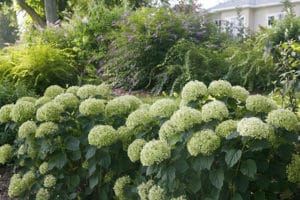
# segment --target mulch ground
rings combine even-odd
[[[4,166],[0,166],[0,200],[11,200],[13,199],[9,198],[7,194],[9,182],[10,180],[11,175],[12,177],[12,168],[10,167]]]

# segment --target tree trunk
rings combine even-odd
[[[56,0],[44,0],[45,8],[45,12],[47,24],[49,26],[53,25],[57,22],[58,18],[57,10],[56,5]]]

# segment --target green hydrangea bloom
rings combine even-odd
[[[165,141],[166,141],[170,138],[171,138],[178,133],[177,128],[174,124],[174,122],[170,120],[169,120],[165,122],[164,122],[160,128],[159,133],[158,132],[160,140]]]
[[[104,115],[105,113],[105,101],[103,100],[92,98],[88,98],[90,99],[87,99],[82,102],[81,103],[79,107],[79,111],[82,115],[87,116],[100,115]]]
[[[49,170],[48,166],[48,162],[44,162],[39,166],[39,170],[40,174],[44,174],[43,175],[47,173]]]
[[[107,146],[108,146],[115,142],[118,137],[116,130],[112,127],[108,125],[99,125],[94,127],[93,127],[89,133],[88,138],[89,144],[98,147],[96,148],[101,148]]]
[[[172,115],[170,119],[173,123],[174,126],[176,126],[177,131],[184,131],[192,127],[196,124],[200,124],[202,121],[202,117],[201,112],[195,109],[188,107],[182,107]]]
[[[204,105],[203,104],[202,111],[202,119],[207,122],[214,119],[221,121],[229,116],[229,112],[226,106],[223,102],[215,100],[216,101],[212,101]]]
[[[20,138],[24,138],[32,136],[35,134],[37,127],[35,122],[33,121],[27,121],[23,123],[19,128],[18,133],[18,137]]]
[[[199,154],[206,156],[208,156],[212,154],[215,150],[219,148],[221,144],[221,140],[219,136],[215,134],[212,130],[206,129],[199,132],[194,133],[188,142],[187,145],[188,152],[193,156],[197,156]]]
[[[11,117],[11,112],[14,106],[14,104],[8,104],[3,106],[2,106],[0,110],[0,123],[4,123],[9,122],[13,119]]]
[[[8,189],[8,193],[9,197],[13,198],[18,197],[24,192],[25,188],[23,184],[23,182],[20,174],[15,174],[11,177],[10,182]]]
[[[130,128],[133,128],[141,126],[145,126],[151,122],[152,121],[152,117],[147,109],[139,109],[131,113],[128,117],[126,121],[126,126]]]
[[[49,136],[56,134],[59,130],[59,129],[58,125],[52,122],[45,122],[41,124],[40,125],[37,129],[35,136],[37,138],[39,138]]]
[[[134,131],[138,129],[133,129],[129,128],[126,126],[122,126],[120,127],[119,127],[117,131],[118,137],[122,142],[123,150],[126,151],[133,140],[134,136],[136,135],[137,131]]]
[[[272,100],[271,99],[261,95],[250,95],[246,100],[246,108],[250,111],[257,113],[268,113],[273,110],[278,108],[276,107],[278,107],[276,103]]]
[[[149,110],[150,114],[154,117],[163,118],[169,118],[178,108],[178,106],[174,100],[170,99],[159,99],[161,100],[157,100],[154,104],[152,104]]]
[[[60,104],[66,109],[74,109],[78,107],[79,103],[79,99],[73,94],[69,93],[64,93],[66,94],[62,94],[58,95],[54,98],[54,102],[58,102]]]
[[[44,96],[51,98],[53,98],[60,94],[64,93],[64,89],[61,87],[57,85],[51,85],[53,86],[49,86],[46,90],[45,89]]]
[[[208,91],[207,90],[207,86],[202,82],[195,80],[196,81],[191,81],[186,84],[183,88],[181,94],[182,100],[187,103],[192,102],[190,101],[195,101],[200,98],[207,95]]]
[[[226,137],[231,133],[235,131],[236,131],[237,127],[237,124],[238,122],[234,120],[228,120],[224,121],[217,126],[215,132],[216,132],[218,136],[226,138],[224,137]]]
[[[47,174],[45,178],[44,179],[44,184],[43,182],[44,187],[49,188],[51,188],[55,186],[56,184],[56,177],[50,174],[48,176]]]
[[[176,197],[170,199],[173,200],[186,200],[188,199],[184,196],[180,196],[178,197],[174,198]]]
[[[157,185],[153,185],[149,191],[148,198],[150,200],[166,200],[166,193],[164,189]]]
[[[269,139],[273,138],[274,132],[271,126],[265,123],[260,119],[255,117],[251,117],[249,118],[243,118],[237,125],[237,130],[241,136],[245,136],[252,137],[258,139]]]
[[[97,86],[88,84],[81,86],[77,91],[77,96],[78,96],[82,99],[86,99],[91,97],[95,97],[99,95],[97,88]]]
[[[36,200],[49,200],[50,198],[50,194],[48,190],[43,188],[40,188],[37,193],[36,196]]]
[[[132,162],[135,162],[139,160],[140,158],[140,154],[143,147],[147,142],[143,139],[137,139],[133,141],[129,146],[127,152],[128,156]]]
[[[126,198],[124,190],[125,186],[131,183],[131,180],[129,176],[125,176],[118,178],[115,183],[113,189],[116,196],[120,200],[128,200],[128,198]]]
[[[214,97],[218,98],[227,97],[231,97],[232,95],[232,88],[231,84],[227,81],[221,80],[217,80],[219,81],[212,81],[209,86],[208,89],[209,94],[213,96]]]
[[[80,87],[78,86],[72,86],[68,88],[67,89],[65,93],[70,93],[76,95],[78,90]]]
[[[288,181],[294,183],[300,183],[300,156],[295,154],[292,155],[291,163],[287,165],[286,171],[287,175]]]
[[[22,180],[22,184],[25,189],[30,190],[30,189],[32,186],[36,181],[36,177],[33,171],[30,171],[26,172],[23,176],[21,182]]]
[[[97,91],[100,96],[101,94],[101,97],[105,98],[109,98],[111,95],[111,90],[110,86],[105,83],[103,83],[97,86]]]
[[[272,125],[273,125],[278,128],[284,128],[289,131],[293,131],[297,129],[298,120],[296,115],[292,112],[286,109],[278,109],[270,112],[267,117],[267,122]]]
[[[117,97],[110,101],[108,103],[106,106],[106,114],[108,117],[117,116],[121,116],[126,115],[137,109],[142,103],[141,100],[134,96],[130,95],[125,95],[123,96]]]
[[[238,86],[233,86],[232,89],[232,98],[236,99],[236,100],[241,102],[245,102],[249,95],[249,93],[244,87]]]
[[[33,97],[29,97],[25,96],[26,97],[22,97],[18,99],[16,103],[23,101],[30,102],[35,104],[35,103],[37,99]]]
[[[39,107],[51,101],[52,99],[49,97],[43,96],[45,97],[40,97],[40,98],[36,100],[35,105],[37,107]]]
[[[110,183],[112,181],[115,174],[116,173],[112,170],[109,170],[105,175],[103,179],[104,183]]]
[[[61,115],[64,111],[64,107],[60,103],[51,101],[52,102],[49,102],[40,107],[37,111],[36,117],[38,121],[60,121],[61,117]]]
[[[150,180],[145,183],[140,184],[137,188],[138,189],[138,193],[141,200],[148,200],[148,195],[150,190],[154,184],[154,181],[152,180]]]
[[[14,107],[12,108],[11,113],[11,119],[15,122],[21,122],[29,120],[33,118],[34,118],[36,110],[34,103],[23,101],[16,103]]]
[[[0,146],[0,164],[4,164],[6,163],[12,158],[13,154],[13,148],[12,146],[8,144],[3,144],[5,145]]]
[[[169,145],[166,142],[158,140],[153,140],[151,141],[150,141],[143,146],[140,156],[140,159],[143,166],[151,166],[151,165],[160,163],[165,160],[171,157],[171,149]]]

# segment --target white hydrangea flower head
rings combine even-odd
[[[90,145],[96,146],[97,148],[101,148],[107,146],[109,146],[115,142],[118,138],[117,132],[112,126],[106,125],[96,125],[98,126],[94,126],[89,133],[88,137],[88,141]]]
[[[79,111],[82,115],[87,116],[104,115],[105,113],[105,100],[98,99],[92,98],[88,98],[90,99],[87,99],[82,102],[81,103],[79,107]]]
[[[67,89],[65,93],[70,93],[76,95],[78,90],[80,87],[78,86],[72,86],[68,88]]]
[[[149,191],[148,198],[150,200],[166,200],[166,193],[164,189],[157,185],[153,185]]]
[[[47,137],[45,136],[50,136],[50,137],[55,134],[58,133],[59,129],[59,128],[57,124],[52,122],[45,122],[41,124],[40,124],[36,131],[35,136],[36,138]]]
[[[293,113],[293,112],[286,109],[279,109],[271,111],[268,115],[266,121],[277,128],[283,128],[289,131],[293,131],[297,129],[298,120],[296,114]]]
[[[236,100],[241,102],[245,102],[248,97],[249,97],[249,93],[244,87],[238,86],[233,86],[232,89],[232,98],[236,99]]]
[[[25,122],[19,127],[18,132],[18,137],[20,138],[24,138],[32,136],[35,134],[37,127],[36,123],[33,121],[27,121]]]
[[[51,101],[52,99],[50,97],[44,96],[42,97],[40,97],[40,98],[36,100],[35,105],[37,107],[39,107]]]
[[[178,133],[176,125],[174,125],[174,122],[170,120],[169,120],[165,122],[164,122],[160,128],[158,135],[159,133],[159,139],[163,141],[168,141],[169,138],[171,138]]]
[[[147,142],[145,141],[147,140],[141,139],[137,139],[133,141],[129,146],[127,152],[129,159],[133,162],[135,162],[139,160],[140,158],[140,154],[143,147]]]
[[[6,163],[12,158],[13,154],[13,148],[12,146],[8,144],[3,144],[5,145],[0,146],[0,164],[4,164]]]
[[[9,122],[13,119],[11,117],[11,112],[14,106],[14,104],[8,104],[3,106],[2,106],[0,110],[0,123],[4,123]]]
[[[131,180],[129,176],[124,176],[119,178],[118,178],[115,183],[113,189],[116,196],[120,200],[128,200],[130,199],[126,198],[124,190],[126,185],[129,185],[131,182]]]
[[[23,187],[27,189],[27,190],[31,190],[30,189],[32,186],[36,181],[36,177],[33,171],[29,171],[25,173],[22,178],[22,183]]]
[[[54,98],[54,102],[58,102],[60,104],[66,109],[71,108],[69,109],[74,109],[78,107],[79,103],[79,99],[73,94],[69,93],[65,93],[63,94],[58,95]]]
[[[286,170],[288,181],[292,183],[300,183],[300,156],[295,154],[293,154],[292,157],[290,164],[287,165]]]
[[[224,121],[217,126],[215,132],[216,132],[218,136],[225,138],[233,132],[237,130],[237,125],[238,121],[232,120],[228,120]]]
[[[137,109],[129,115],[126,121],[126,126],[130,128],[135,128],[141,126],[145,126],[154,120],[151,119],[153,119],[151,115],[150,114],[148,109]]]
[[[44,187],[49,188],[51,188],[55,186],[56,184],[56,180],[57,182],[56,177],[51,174],[48,175],[46,175],[44,179],[44,184],[43,182]]]
[[[151,106],[149,110],[151,115],[154,117],[161,118],[168,118],[178,109],[178,105],[177,104],[174,100],[165,98],[166,99],[162,99],[158,100],[153,104]]]
[[[183,106],[185,107],[182,107],[172,115],[170,119],[173,123],[174,126],[176,126],[177,131],[184,131],[192,127],[196,124],[200,124],[202,121],[202,116],[201,112],[195,109],[189,107]]]
[[[35,97],[31,97],[25,96],[26,97],[22,97],[18,99],[16,103],[23,101],[30,102],[34,104],[35,104],[35,103],[37,99]]]
[[[60,121],[61,119],[61,115],[64,111],[64,107],[60,103],[52,101],[45,104],[38,109],[36,114],[36,118],[37,120],[42,122],[45,121]]]
[[[219,81],[212,81],[209,86],[208,89],[208,93],[212,96],[217,98],[230,97],[232,96],[232,85],[227,81],[221,80],[217,80]]]
[[[106,99],[110,97],[112,92],[111,88],[110,87],[110,86],[105,83],[103,83],[97,86],[97,92],[100,96],[101,95],[102,98],[106,98]]]
[[[273,110],[277,109],[278,106],[277,106],[276,102],[275,102],[271,99],[264,96],[257,94],[259,95],[250,95],[246,100],[246,108],[250,111],[257,113],[268,113]]]
[[[50,194],[48,190],[44,188],[40,188],[37,193],[36,196],[36,200],[49,200],[50,198]]]
[[[44,162],[39,166],[39,170],[40,174],[45,175],[49,170],[48,166],[48,162]]]
[[[156,164],[158,164],[167,159],[170,158],[171,154],[171,149],[169,145],[166,142],[158,140],[154,140],[150,141],[144,145],[140,154],[140,159],[143,166],[150,166]]]
[[[36,111],[36,109],[34,103],[30,102],[22,101],[17,103],[13,106],[13,107],[11,111],[11,119],[15,122],[23,122],[31,119],[34,118]]]
[[[149,110],[151,105],[146,103],[141,104],[138,108],[139,109],[145,109]]]
[[[141,200],[148,200],[148,195],[150,190],[154,184],[154,181],[152,180],[150,180],[145,183],[140,184],[137,188],[138,189],[138,193]]]
[[[212,120],[215,119],[221,121],[229,117],[229,112],[226,105],[222,102],[217,100],[213,101],[212,101],[204,105],[203,104],[202,111],[202,117],[203,121],[207,122]]]
[[[186,196],[182,196],[184,195],[178,197],[174,198],[176,197],[170,199],[173,200],[187,200]]]
[[[135,110],[142,104],[142,101],[136,97],[131,95],[126,95],[118,97],[117,97],[107,103],[106,108],[106,114],[108,117],[117,116],[121,116],[126,115]]]
[[[221,144],[221,140],[219,136],[215,134],[212,130],[206,129],[199,132],[194,133],[188,142],[187,145],[188,152],[193,156],[201,155],[208,156],[212,154],[215,150],[219,148]]]
[[[24,192],[25,188],[23,184],[23,182],[20,174],[15,174],[11,177],[10,182],[8,189],[8,193],[9,197],[13,198],[18,197]]]
[[[183,88],[181,94],[182,99],[183,101],[188,103],[192,101],[195,101],[202,97],[207,95],[208,93],[207,86],[202,82],[195,80],[196,81],[191,81],[186,84]]]
[[[65,89],[60,86],[56,85],[51,85],[53,86],[49,86],[46,90],[45,89],[44,96],[48,97],[52,99],[58,95],[64,93]]]
[[[81,99],[85,99],[98,96],[99,95],[98,92],[97,87],[98,86],[94,85],[87,84],[82,86],[77,90],[77,96],[81,98]]]
[[[260,119],[255,117],[252,117],[248,118],[244,118],[240,121],[238,122],[237,126],[237,130],[241,136],[245,136],[252,137],[258,139],[269,139],[273,138],[274,132],[274,131],[271,126],[265,123]]]

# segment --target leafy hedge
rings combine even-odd
[[[7,144],[0,147],[0,163],[12,163],[18,171],[11,179],[8,192],[9,196],[21,199],[35,198],[39,200],[56,199],[121,199],[161,200],[168,199],[176,200],[193,199],[285,199],[292,198],[299,199],[300,167],[300,157],[296,147],[299,143],[299,120],[293,112],[278,107],[276,103],[267,97],[259,95],[249,95],[248,91],[239,86],[232,86],[227,81],[212,81],[208,87],[202,82],[192,81],[185,85],[181,93],[181,99],[159,99],[151,105],[145,104],[135,96],[127,95],[113,98],[107,85],[87,85],[65,89],[58,86],[51,86],[45,91],[44,96],[38,99],[27,98],[19,99],[17,103],[3,106],[0,110],[0,123],[13,123],[18,127],[18,135],[14,145]]]

